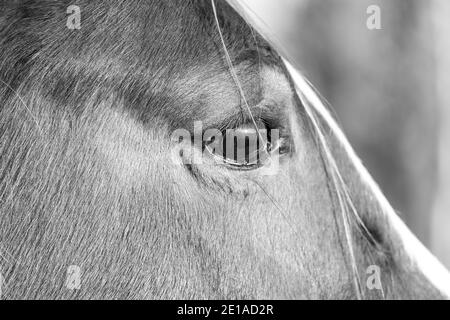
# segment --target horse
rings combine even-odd
[[[450,275],[402,223],[356,155],[318,93],[300,72],[257,16],[235,0],[139,0],[129,1],[9,0],[1,4],[0,31],[0,249],[1,294],[3,299],[446,299],[450,297]],[[211,141],[202,134],[208,129],[231,130],[237,135],[256,135],[256,160],[229,158],[228,154],[208,152]],[[188,139],[172,139],[173,133],[179,129],[202,138],[197,144]],[[276,130],[280,138],[260,135],[264,131]],[[201,162],[189,161],[191,154],[200,154]],[[214,136],[221,145],[227,137]],[[203,129],[194,130],[199,121]]]

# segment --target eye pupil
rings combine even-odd
[[[232,156],[234,161],[238,162],[243,159],[239,159],[239,147],[238,143],[241,141],[238,142],[238,138],[235,136],[233,136],[233,152]]]
[[[245,163],[248,164],[250,163],[250,151],[251,153],[250,141],[249,137],[246,136],[245,139],[245,146],[244,144],[245,152]]]

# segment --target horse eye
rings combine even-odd
[[[220,136],[214,136],[209,138],[205,143],[205,148],[220,162],[229,166],[242,170],[256,169],[264,164],[270,156],[270,153],[272,148],[270,132],[268,132],[267,127],[260,121],[255,124],[253,122],[231,129],[224,130]]]

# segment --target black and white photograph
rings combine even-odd
[[[329,300],[450,300],[450,0],[0,0],[0,300],[120,300],[170,302],[164,314],[169,318],[251,318],[285,319],[282,301]]]

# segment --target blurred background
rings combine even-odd
[[[331,104],[352,145],[401,217],[426,246],[445,264],[450,268],[450,40],[450,1],[446,0],[313,0],[244,0],[269,26],[292,57],[296,58],[303,72]],[[373,18],[374,11],[366,12],[371,5],[378,5],[381,29],[369,29],[366,21]]]

